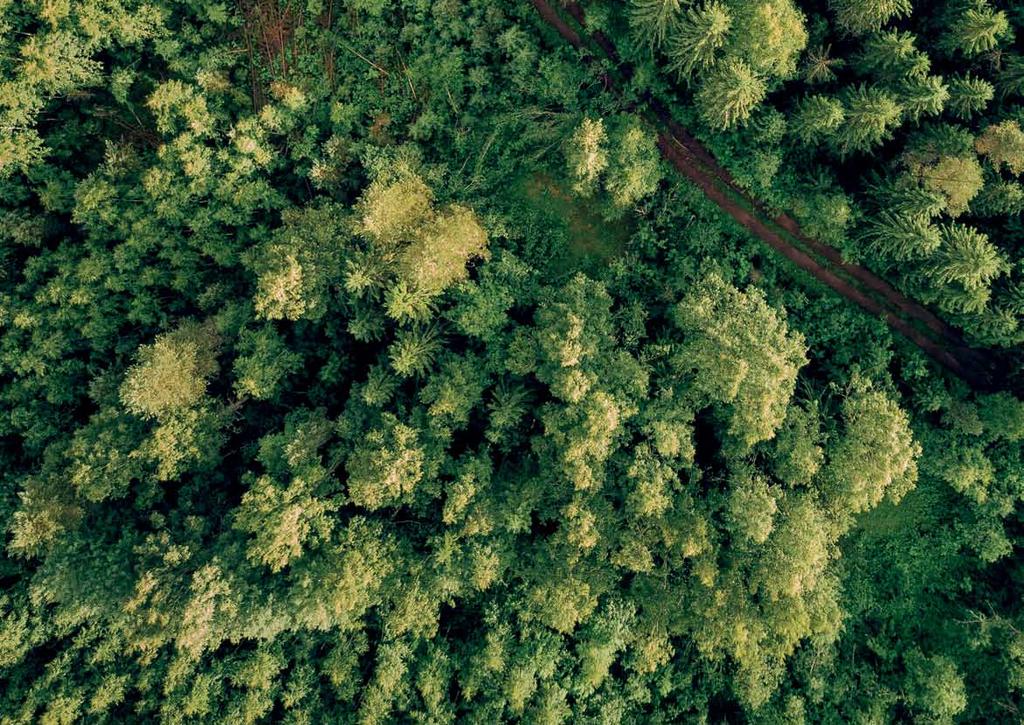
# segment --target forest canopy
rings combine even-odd
[[[1024,6],[1010,0],[431,0],[0,0],[0,723],[151,722],[324,723],[1020,722],[1024,714],[1024,506]]]

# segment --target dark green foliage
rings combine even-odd
[[[1010,3],[949,0],[927,11],[904,0],[586,2],[587,21],[613,39],[635,72],[603,80],[543,26],[531,3],[394,0],[81,0],[0,1],[0,427],[0,684],[0,722],[321,722],[1016,722],[1024,705],[1024,623],[1018,561],[1024,493],[1024,405],[1010,393],[974,393],[889,334],[885,324],[821,289],[723,215],[660,159],[650,119],[637,112],[640,93],[652,92],[759,198],[770,216],[789,211],[807,233],[872,267],[964,331],[972,344],[1003,348],[1008,389],[1024,338],[1022,78],[1020,12]]]

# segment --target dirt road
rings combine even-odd
[[[994,364],[986,353],[968,347],[958,332],[922,305],[902,294],[886,281],[865,268],[845,261],[839,251],[803,233],[798,223],[786,213],[774,215],[739,186],[708,150],[672,118],[665,105],[644,93],[640,110],[656,131],[659,150],[669,163],[695,184],[726,213],[757,237],[818,280],[874,316],[882,318],[887,324],[939,363],[979,390],[993,388]],[[596,60],[592,49],[605,55],[612,63],[620,80],[632,76],[632,69],[622,62],[611,40],[599,31],[587,32],[583,8],[575,1],[563,4],[570,19],[565,18],[546,0],[530,0],[543,19],[567,41],[581,52],[584,62],[592,65]],[[603,71],[600,76],[605,88],[616,91],[616,79]]]

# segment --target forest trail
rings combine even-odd
[[[798,223],[786,213],[774,214],[739,186],[708,150],[672,118],[666,107],[648,93],[641,95],[643,114],[657,132],[657,144],[662,156],[738,223],[796,265],[873,316],[878,317],[937,362],[977,389],[993,389],[995,365],[988,354],[967,346],[960,333],[922,305],[907,297],[868,269],[845,261],[839,251],[803,233]],[[575,29],[547,0],[530,0],[545,22],[582,54],[584,63],[593,63],[596,59],[591,52],[591,46],[599,48],[612,64],[620,78],[629,79],[633,69],[623,62],[611,40],[601,31],[587,32],[583,8],[576,1],[562,4],[579,29]],[[617,92],[616,80],[604,71],[599,75],[606,90]]]

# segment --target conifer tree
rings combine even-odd
[[[946,104],[947,110],[957,117],[965,120],[983,111],[994,97],[995,90],[991,83],[981,78],[977,78],[969,74],[953,76],[949,80],[949,99]]]
[[[842,156],[867,152],[889,137],[893,129],[899,124],[903,111],[894,95],[880,88],[861,85],[845,90],[840,96],[845,112],[844,120],[831,141]]]
[[[716,0],[709,0],[702,5],[690,7],[675,26],[668,40],[666,52],[670,60],[670,68],[682,78],[689,78],[695,73],[702,73],[713,66],[732,26],[732,18],[727,8]]]
[[[1024,172],[1024,133],[1017,121],[1009,120],[987,127],[975,142],[975,147],[979,153],[987,157],[997,170],[1001,170],[1005,166],[1013,175],[1019,175]]]
[[[932,225],[927,216],[902,214],[885,210],[876,216],[870,217],[860,235],[861,239],[868,244],[872,251],[884,259],[902,262],[918,259],[926,258],[939,248],[941,241],[939,229]]]
[[[863,46],[855,61],[857,69],[867,75],[873,75],[879,79],[891,82],[924,76],[929,72],[931,64],[929,57],[916,47],[916,37],[910,32],[894,30],[884,30],[872,34],[865,39]]]
[[[658,48],[664,43],[680,11],[680,0],[630,0],[630,19],[635,37],[641,42],[649,44],[653,48]]]
[[[1009,20],[1004,12],[993,9],[986,0],[975,0],[954,16],[944,40],[947,48],[959,51],[969,57],[994,49],[1009,32]]]
[[[785,78],[795,74],[798,56],[806,46],[808,38],[803,15],[791,0],[743,0],[729,5],[733,25],[728,34],[727,55],[741,60],[759,76],[768,78],[777,77]]]
[[[815,95],[806,97],[799,102],[790,118],[789,129],[792,134],[805,143],[817,143],[825,139],[837,129],[843,122],[845,114],[843,107],[839,100],[825,95]]]
[[[830,0],[829,5],[835,15],[837,24],[843,31],[852,35],[860,35],[880,29],[891,20],[908,16],[911,12],[912,6],[910,0]]]
[[[905,113],[912,121],[916,122],[920,120],[922,116],[933,116],[941,114],[949,98],[949,89],[940,76],[922,76],[908,79],[898,85],[899,101]]]
[[[1008,270],[1008,265],[1002,254],[988,239],[986,235],[971,227],[954,223],[942,227],[942,246],[929,262],[925,273],[940,288],[936,295],[939,303],[949,309],[963,312],[980,311],[988,302],[990,295],[990,285],[994,279]]]
[[[766,92],[766,85],[744,62],[734,58],[728,58],[716,64],[704,78],[696,95],[697,105],[704,120],[715,129],[724,130],[734,127],[747,119],[755,107],[764,99]]]

